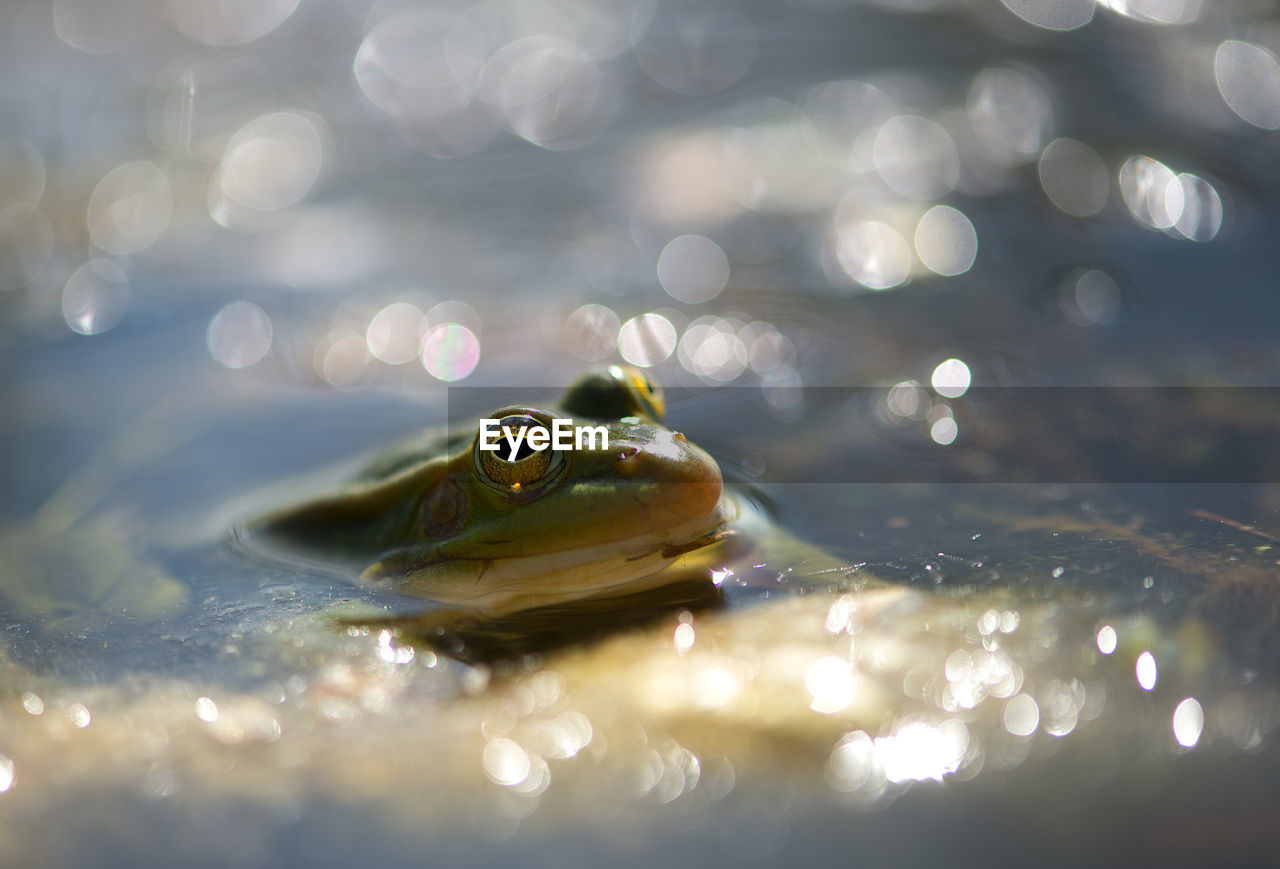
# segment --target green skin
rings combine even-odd
[[[254,523],[252,531],[260,541],[362,566],[362,579],[395,590],[493,616],[581,598],[638,591],[664,584],[698,566],[709,571],[724,554],[725,525],[743,512],[737,503],[722,498],[721,474],[715,460],[680,434],[661,425],[664,408],[658,388],[637,370],[616,366],[584,376],[569,391],[558,409],[515,407],[494,412],[495,418],[514,413],[569,418],[607,427],[609,448],[578,449],[552,454],[546,472],[515,486],[489,472],[507,456],[507,447],[483,461],[477,439],[413,446],[376,460],[344,490],[277,512]]]

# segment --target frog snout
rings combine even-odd
[[[694,515],[713,510],[721,496],[722,478],[718,465],[706,452],[689,442],[683,434],[664,430],[643,444],[629,443],[618,447],[615,460],[615,472],[620,479],[646,483],[645,488],[668,507],[680,506],[679,512]]]

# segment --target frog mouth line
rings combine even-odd
[[[723,520],[718,511],[707,515],[696,517],[678,526],[653,533],[629,542],[610,541],[593,546],[549,552],[534,556],[517,556],[492,560],[492,564],[517,567],[523,563],[528,565],[543,564],[541,568],[527,572],[518,570],[512,571],[510,576],[499,580],[500,585],[512,581],[529,581],[540,576],[549,576],[552,582],[558,569],[579,569],[610,564],[621,565],[672,561],[685,554],[710,546],[726,533]],[[489,569],[477,580],[486,582],[491,578]]]
[[[662,558],[675,560],[681,556],[713,545],[735,536],[735,532],[729,528],[720,527],[701,538],[696,539],[685,544],[670,546],[663,550]]]
[[[626,589],[639,590],[671,581],[662,573],[685,555],[707,548],[729,536],[721,512],[717,510],[643,539],[620,551],[616,541],[595,546],[522,557],[457,559],[403,575],[396,590],[494,614],[503,614],[542,605],[612,593]],[[442,593],[441,575],[435,571],[454,573],[449,590]],[[432,591],[420,594],[406,588],[418,583]]]

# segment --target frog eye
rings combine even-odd
[[[652,419],[659,422],[665,417],[665,401],[662,388],[642,371],[637,369],[630,369],[627,381],[630,387],[636,394],[642,405],[647,405]]]
[[[477,468],[487,482],[509,492],[527,490],[538,491],[539,485],[553,480],[564,466],[565,459],[562,453],[547,445],[537,449],[529,441],[544,437],[549,444],[551,430],[550,421],[528,412],[511,412],[500,417],[496,426],[496,449],[486,449],[478,437],[475,450]]]

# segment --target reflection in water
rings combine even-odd
[[[431,375],[443,381],[450,382],[465,378],[474,370],[479,361],[480,351],[480,341],[471,330],[459,323],[445,322],[434,327],[422,338],[421,363]]]
[[[968,118],[973,130],[997,159],[1007,163],[1020,163],[1035,159],[1052,135],[1053,115],[1049,95],[1044,86],[1032,76],[1014,69],[992,68],[981,71],[973,80],[968,91],[966,107]]]
[[[1040,712],[1035,700],[1027,694],[1018,694],[1009,700],[1004,709],[1003,718],[1005,729],[1012,735],[1025,737],[1034,734],[1040,722]]]
[[[729,263],[722,249],[713,241],[703,236],[687,235],[675,238],[664,247],[657,264],[657,276],[664,289],[674,299],[689,304],[695,304],[709,301],[719,295],[728,282],[730,275]]]
[[[618,337],[618,345],[620,354],[624,360],[641,367],[650,367],[663,361],[671,356],[676,347],[676,330],[667,318],[655,312],[651,312],[633,318],[622,324]]]
[[[837,255],[841,266],[850,278],[869,289],[876,290],[890,289],[903,283],[909,275],[911,262],[910,250],[902,235],[892,227],[877,221],[868,221],[841,228],[837,238]]]
[[[1227,104],[1240,118],[1257,127],[1272,130],[1280,128],[1280,62],[1273,53],[1258,45],[1236,40],[1226,40],[1218,46],[1214,60],[1214,73],[1217,86]]]
[[[738,334],[743,325],[709,315],[697,319],[686,328],[677,346],[677,355],[683,368],[707,384],[727,383],[736,379],[747,367],[749,359],[748,349]]]
[[[762,581],[748,564],[717,587],[705,581],[625,599],[563,607],[418,636],[405,620],[347,628],[277,616],[237,634],[222,655],[274,662],[265,681],[200,690],[181,680],[153,682],[140,696],[104,685],[67,686],[54,675],[21,674],[23,717],[5,722],[0,788],[24,795],[18,813],[67,787],[89,762],[99,775],[137,778],[152,799],[222,788],[274,813],[306,794],[392,806],[406,800],[415,810],[387,820],[406,835],[492,835],[507,819],[549,824],[552,831],[608,817],[606,805],[620,806],[636,820],[667,804],[694,815],[710,803],[748,799],[765,782],[808,769],[849,806],[885,806],[917,782],[965,780],[1066,752],[1082,761],[1078,777],[1105,784],[1128,768],[1096,754],[1119,745],[1139,764],[1217,743],[1256,748],[1280,721],[1275,691],[1218,681],[1201,664],[1216,643],[1190,620],[1164,624],[1117,610],[1108,620],[1127,625],[1134,642],[1118,643],[1111,624],[1095,627],[1108,610],[1071,595],[1036,601],[1009,589],[959,593],[891,587],[734,601]],[[1164,661],[1160,682],[1142,683],[1144,665]]]
[[[227,46],[250,42],[266,35],[283,23],[297,8],[299,0],[220,0],[216,4],[197,0],[180,0],[170,4],[168,11],[175,26],[187,36],[213,46]]]
[[[1038,164],[1039,177],[1046,196],[1061,210],[1075,217],[1089,217],[1101,211],[1107,200],[1109,188],[1108,172],[1102,158],[1086,144],[1067,138],[1059,138],[1050,143],[1041,153]]]
[[[1154,689],[1157,681],[1157,661],[1150,651],[1144,651],[1139,655],[1135,667],[1137,681],[1143,690],[1150,691]]]
[[[24,710],[32,715],[42,715],[45,709],[43,700],[36,694],[30,691],[24,691],[22,695],[21,700]]]
[[[336,388],[347,388],[357,386],[369,368],[370,354],[366,338],[353,330],[339,327],[329,331],[316,347],[314,362],[316,372],[323,381]]]
[[[356,80],[365,98],[379,109],[397,118],[408,119],[440,118],[463,109],[472,99],[483,64],[483,31],[468,19],[442,10],[427,8],[397,12],[382,19],[369,29],[355,56],[353,69]]]
[[[1173,235],[1196,241],[1209,241],[1217,235],[1222,219],[1222,202],[1213,186],[1203,179],[1187,173],[1176,175],[1165,165],[1146,157],[1138,156],[1128,159],[1121,168],[1119,178],[1122,197],[1135,220],[1149,228],[1164,230]]]
[[[875,168],[883,181],[894,192],[910,200],[931,200],[939,198],[954,189],[959,179],[959,157],[954,142],[944,128],[932,121],[918,116],[897,115],[884,122],[875,134],[872,156]]]
[[[931,376],[931,384],[935,392],[940,396],[946,398],[959,398],[967,392],[971,383],[971,374],[968,366],[961,360],[952,358],[944,361],[936,366]]]
[[[164,173],[153,162],[139,161],[118,166],[105,175],[95,188],[88,201],[87,216],[90,235],[97,246],[111,253],[120,254],[134,253],[152,245],[168,226],[172,211],[172,192],[170,184]]]
[[[1204,713],[1201,704],[1193,697],[1188,697],[1176,706],[1173,716],[1173,729],[1175,738],[1179,744],[1185,748],[1194,748],[1199,741],[1203,731],[1204,723]]]
[[[366,340],[370,353],[379,360],[390,365],[402,365],[417,358],[428,321],[418,307],[408,302],[395,302],[381,309],[370,319],[366,334]]]
[[[621,323],[616,313],[604,305],[588,304],[580,307],[566,318],[563,331],[563,341],[568,350],[580,359],[593,362],[608,358],[618,345]]]
[[[1202,0],[1099,0],[1100,4],[1114,12],[1137,21],[1156,24],[1188,24],[1199,18],[1202,12]]]
[[[99,54],[107,54],[130,48],[152,33],[158,24],[158,4],[152,0],[111,0],[101,3],[90,0],[56,0],[52,5],[54,27],[58,37],[67,44],[84,51]]]
[[[932,208],[922,216],[917,226],[914,240],[917,256],[928,269],[942,276],[954,276],[969,271],[978,253],[978,239],[972,224],[962,212],[948,206],[939,205]]]
[[[219,311],[210,322],[206,337],[208,349],[213,358],[226,367],[236,369],[248,367],[263,359],[271,348],[273,334],[273,328],[270,318],[263,309],[251,302],[241,300],[231,303]]]
[[[674,91],[691,94],[703,94],[724,90],[742,78],[753,63],[756,47],[755,31],[749,16],[742,8],[730,5],[691,8],[680,4],[660,5],[654,20],[649,22],[645,35],[636,46],[635,55],[645,73],[657,83]]]
[[[640,167],[642,177],[640,194],[645,213],[671,226],[692,226],[723,221],[736,216],[744,210],[742,186],[747,167],[742,166],[743,157],[730,148],[730,133],[722,130],[710,130],[657,139],[649,147]]]
[[[263,235],[236,263],[237,278],[349,293],[361,291],[370,275],[386,272],[392,285],[415,285],[449,254],[448,294],[489,301],[512,292],[511,266],[531,248],[474,237],[459,257],[458,238],[442,231],[466,206],[435,163],[416,163],[396,139],[360,137],[348,119],[363,106],[371,129],[398,133],[403,144],[440,157],[489,159],[526,141],[552,150],[612,149],[609,129],[632,130],[621,112],[636,96],[629,74],[680,95],[716,95],[715,110],[674,122],[641,114],[630,146],[578,179],[610,217],[582,217],[611,248],[602,281],[598,262],[589,283],[627,301],[575,297],[574,308],[596,304],[618,316],[618,341],[611,347],[609,322],[576,325],[578,338],[550,345],[592,362],[613,355],[655,366],[674,356],[686,326],[666,311],[653,311],[676,327],[676,343],[660,335],[648,352],[621,338],[622,324],[645,313],[658,286],[680,305],[731,304],[746,285],[777,286],[798,269],[818,267],[832,286],[880,290],[959,279],[984,266],[978,247],[999,262],[1001,225],[985,216],[979,200],[1019,191],[1032,162],[1045,196],[1057,209],[1115,231],[1115,214],[1106,208],[1112,184],[1138,224],[1200,243],[1218,238],[1234,186],[1195,167],[1190,171],[1147,155],[1114,158],[1114,129],[1093,131],[1075,122],[1070,83],[1030,59],[1000,60],[1003,42],[1028,36],[1022,21],[1048,31],[1084,28],[1097,13],[1122,16],[1166,38],[1151,49],[1149,80],[1136,77],[1124,87],[1157,91],[1174,111],[1214,130],[1236,122],[1269,130],[1276,58],[1263,43],[1221,38],[1193,2],[1095,3],[1085,0],[974,11],[975,21],[991,29],[990,46],[957,64],[957,79],[869,66],[857,78],[828,76],[821,62],[761,97],[738,92],[769,59],[764,10],[714,5],[695,11],[662,4],[550,2],[527,8],[496,2],[449,9],[373,5],[327,21],[341,49],[290,75],[243,54],[219,51],[154,71],[144,114],[147,134],[165,154],[121,163],[93,185],[59,190],[56,214],[43,191],[50,143],[36,133],[0,139],[0,164],[12,169],[0,206],[37,205],[0,223],[5,282],[29,286],[32,309],[48,309],[38,279],[66,227],[61,205],[81,199],[93,242],[115,256],[147,253],[128,273],[233,242],[223,230]],[[117,2],[106,8],[64,0],[54,5],[50,31],[67,46],[108,55],[101,63],[129,63],[122,49],[179,32],[211,46],[231,46],[265,38],[290,46],[317,22],[290,0],[246,6],[170,3],[159,16],[148,2]],[[393,220],[374,223],[352,188],[394,154],[407,161],[402,176],[439,194],[410,196],[435,221],[394,238]],[[358,373],[356,363],[292,367],[344,388],[382,386],[376,364],[405,364],[408,343]],[[737,379],[737,346],[706,349],[710,361],[679,367],[709,383]],[[1108,325],[1111,304],[1081,295],[1062,310],[1073,324]],[[794,244],[760,246],[746,226],[763,217],[788,221]],[[555,261],[532,270],[573,296],[581,279]],[[323,360],[339,338],[304,328],[307,354]],[[504,275],[487,274],[491,248],[503,248]],[[485,196],[524,195],[496,179]],[[928,17],[935,4],[905,4],[898,10]],[[454,321],[478,337],[478,323],[439,317],[428,328]],[[813,19],[835,25],[844,19],[833,7]],[[449,375],[486,371],[478,360]],[[750,368],[775,380],[791,373]],[[70,269],[47,276],[62,287]],[[431,366],[415,385],[430,386]],[[485,354],[487,366],[509,357]]]
[[[1039,604],[1017,612],[986,602],[891,591],[794,598],[734,611],[692,613],[682,607],[651,617],[653,631],[612,633],[602,645],[561,654],[546,666],[528,666],[528,646],[507,647],[508,664],[460,670],[386,629],[309,633],[291,656],[340,653],[307,684],[294,678],[276,698],[226,691],[185,700],[185,714],[234,757],[308,731],[313,710],[334,722],[358,722],[379,739],[348,745],[367,774],[349,781],[336,764],[314,766],[311,785],[368,795],[394,780],[403,794],[448,793],[463,803],[485,798],[469,784],[476,774],[526,797],[557,794],[560,777],[581,787],[587,766],[625,784],[630,796],[662,803],[700,791],[703,767],[803,762],[804,754],[779,753],[783,737],[824,745],[825,779],[834,790],[872,804],[891,798],[912,781],[972,776],[985,767],[1014,767],[1059,740],[1128,734],[1148,751],[1197,748],[1216,737],[1252,744],[1277,723],[1266,694],[1200,684],[1198,697],[1125,682],[1126,662],[1087,654],[1093,646],[1092,612],[1061,604]],[[180,788],[193,786],[181,747],[185,725],[162,704],[128,707],[136,728],[164,727],[170,737],[139,748],[148,764],[162,763]],[[56,702],[62,713],[50,726],[94,730],[109,742],[129,737],[117,727],[120,700],[97,690]],[[460,693],[429,732],[405,732],[396,721],[452,682]],[[513,621],[505,627],[476,625],[471,640],[483,643],[516,629]],[[31,725],[17,744],[29,753],[41,742],[43,727]],[[26,706],[34,722],[46,703],[32,692]],[[1190,663],[1197,652],[1170,644],[1165,651]],[[578,638],[550,613],[540,625]],[[441,765],[437,752],[446,747],[463,763]],[[248,788],[255,773],[248,767],[232,776]],[[400,769],[375,759],[379,753],[399,758]],[[258,763],[290,762],[280,754],[260,756]],[[724,798],[724,783],[699,799]],[[60,688],[45,684],[45,697],[60,698]],[[1135,695],[1149,692],[1157,699],[1153,706]],[[636,605],[613,612],[642,612]]]
[[[1048,30],[1073,30],[1084,26],[1092,20],[1094,13],[1094,0],[1032,0],[1032,2],[1012,2],[1012,0],[1002,0],[1006,8],[1029,23]]]
[[[91,335],[107,331],[119,323],[128,306],[129,296],[128,278],[121,268],[111,260],[95,259],[77,269],[68,280],[62,295],[62,311],[67,324],[75,333]]]
[[[1096,640],[1099,651],[1105,655],[1110,655],[1116,650],[1117,644],[1117,637],[1115,629],[1109,625],[1104,625],[1098,632]]]
[[[1058,300],[1063,314],[1072,324],[1079,326],[1106,325],[1115,319],[1121,308],[1121,295],[1115,280],[1103,271],[1096,269],[1090,269],[1071,276],[1062,286]]]
[[[242,127],[233,135],[222,156],[216,178],[217,187],[210,190],[210,211],[222,223],[218,215],[237,204],[259,212],[275,211],[295,204],[305,197],[317,181],[323,164],[323,145],[320,131],[315,122],[304,115],[290,112],[277,112],[258,117]]]

